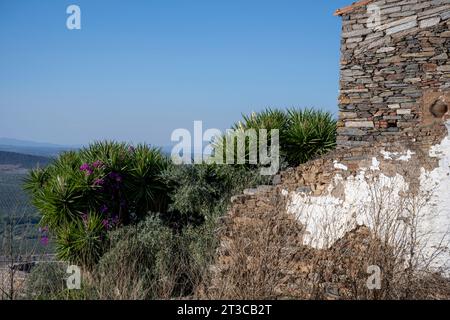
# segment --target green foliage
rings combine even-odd
[[[257,171],[240,166],[223,166],[205,164],[201,165],[171,166],[162,175],[170,187],[172,202],[168,213],[158,217],[150,216],[136,225],[123,227],[108,234],[110,247],[100,260],[95,270],[96,278],[96,286],[102,299],[138,299],[177,298],[193,294],[194,290],[199,286],[213,260],[218,243],[217,234],[218,221],[225,211],[231,196],[241,192],[243,188],[265,183],[264,178],[260,177]]]
[[[176,221],[172,221],[173,223],[177,222],[184,225],[190,224],[197,225],[208,219],[212,219],[218,214],[223,214],[216,208],[222,208],[228,204],[231,196],[241,193],[245,188],[268,183],[268,178],[260,175],[259,171],[250,169],[244,166],[235,166],[211,164],[205,164],[198,165],[192,165],[172,166],[162,175],[170,187],[170,197],[172,201],[169,210],[175,217]]]
[[[131,159],[131,169],[129,173],[131,179],[126,180],[126,185],[128,189],[133,191],[133,195],[135,204],[134,206],[136,213],[139,217],[146,215],[149,211],[156,212],[162,212],[166,211],[168,203],[167,191],[165,181],[160,177],[160,173],[164,171],[169,166],[169,161],[162,156],[160,152],[147,148],[141,146],[135,149],[134,155]]]
[[[162,221],[173,230],[179,233],[189,225],[199,226],[209,219],[214,219],[222,214],[232,195],[239,193],[246,187],[263,183],[264,179],[255,171],[242,166],[224,166],[206,164],[193,166],[180,166],[170,165],[168,160],[157,150],[142,146],[134,148],[124,144],[103,142],[94,144],[78,152],[71,151],[63,154],[48,167],[31,171],[26,182],[26,188],[32,196],[34,204],[42,214],[41,225],[49,227],[50,231],[56,238],[56,252],[59,259],[84,266],[91,270],[104,254],[108,231],[139,222],[150,212],[160,212]]]
[[[288,119],[286,113],[281,110],[268,108],[258,113],[253,113],[248,116],[243,114],[243,120],[238,122],[232,126],[232,129],[238,130],[241,129],[245,130],[250,129],[254,129],[258,130],[262,129],[266,129],[269,131],[273,129],[277,129],[283,132],[287,127],[288,123]]]
[[[100,260],[94,272],[95,276],[95,286],[101,299],[166,299],[190,296],[200,284],[214,257],[214,250],[219,242],[216,236],[215,222],[209,221],[199,227],[189,226],[179,232],[175,232],[156,217],[149,217],[135,226],[124,227],[109,234],[111,247]]]
[[[84,220],[85,221],[75,221],[58,228],[58,237],[56,241],[56,248],[58,256],[62,260],[81,264],[82,266],[92,267],[95,262],[98,261],[103,253],[103,242],[106,232],[102,217],[96,213],[88,214]]]
[[[106,231],[141,220],[150,212],[167,211],[168,201],[167,191],[160,175],[169,165],[169,160],[158,150],[141,144],[135,148],[126,144],[113,142],[97,142],[82,150],[63,153],[48,167],[31,171],[25,185],[26,190],[32,195],[33,203],[42,215],[41,226],[47,226],[57,239],[57,253],[59,258],[75,263],[91,266],[97,262],[102,253],[102,245]]]
[[[282,149],[288,163],[292,165],[297,165],[306,162],[335,148],[336,142],[336,122],[330,113],[312,109],[296,110],[298,109],[291,109],[287,111],[288,119],[287,131],[283,134],[283,142]]]
[[[109,250],[100,260],[95,271],[97,288],[102,299],[152,299],[160,297],[170,284],[169,272],[172,270],[174,261],[170,258],[173,244],[173,235],[171,230],[163,225],[159,218],[150,217],[134,226],[125,227],[110,233],[109,237],[111,245]]]
[[[247,163],[232,165],[204,164],[174,166],[159,150],[143,145],[133,148],[126,144],[111,142],[97,142],[85,149],[63,153],[48,167],[31,171],[25,185],[42,217],[41,226],[47,226],[56,238],[56,247],[58,258],[85,267],[91,277],[90,282],[77,297],[65,289],[52,296],[66,299],[92,297],[103,299],[140,299],[173,298],[191,295],[200,284],[213,260],[218,245],[217,232],[221,218],[230,204],[230,198],[248,188],[269,183],[270,177],[261,176],[259,166]],[[267,109],[262,112],[243,117],[242,121],[232,127],[240,133],[253,128],[258,136],[260,129],[268,129],[269,147],[272,143],[271,129],[279,129],[281,155],[291,166],[303,163],[334,148],[335,144],[336,124],[330,113],[309,109],[302,110],[292,109],[286,111]],[[34,290],[40,296],[49,295],[49,289],[42,285],[42,291]],[[217,147],[226,148],[226,140],[218,140]],[[248,150],[249,139],[244,142]]]
[[[274,129],[279,130],[279,138],[280,154],[284,160],[291,166],[296,166],[306,162],[333,149],[336,143],[336,122],[332,117],[331,113],[313,109],[290,109],[286,111],[268,108],[258,113],[253,113],[249,116],[243,115],[243,120],[233,125],[232,128],[237,135],[247,133],[253,129],[258,139],[260,135],[259,129],[267,129],[268,146],[272,145],[272,139],[270,131]],[[228,134],[218,139],[215,143],[215,150],[222,150],[225,160],[227,153],[227,148],[231,147],[228,141],[234,141],[234,160],[236,163],[238,148],[237,139]],[[245,142],[245,164],[252,164],[249,157],[251,146],[247,135]],[[258,153],[258,163],[261,162]]]
[[[259,113],[253,113],[249,116],[243,115],[243,120],[236,123],[231,128],[233,131],[215,139],[214,143],[214,151],[215,157],[223,157],[223,163],[228,163],[240,165],[247,165],[254,168],[262,163],[259,152],[259,140],[264,137],[260,138],[261,130],[266,130],[267,146],[271,146],[272,143],[271,130],[278,130],[280,135],[286,130],[287,126],[288,120],[284,111],[269,108]],[[251,155],[255,156],[252,159]]]

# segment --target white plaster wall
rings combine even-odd
[[[423,255],[430,255],[434,254],[437,248],[443,249],[449,244],[450,238],[450,140],[447,136],[442,142],[430,149],[430,156],[439,159],[439,166],[430,172],[420,167],[420,192],[414,204],[406,203],[398,194],[409,190],[409,186],[406,179],[398,174],[393,177],[386,176],[379,169],[380,162],[384,159],[397,161],[403,166],[407,166],[414,158],[414,154],[410,151],[402,153],[394,153],[382,152],[378,158],[373,158],[371,167],[361,169],[358,175],[344,179],[339,173],[335,177],[333,183],[329,187],[327,195],[317,197],[295,191],[289,194],[288,211],[296,216],[299,221],[306,227],[305,244],[318,248],[328,247],[347,232],[359,225],[365,225],[372,228],[377,225],[381,226],[378,232],[382,234],[387,231],[382,229],[392,220],[403,228],[416,221],[420,244],[424,248]],[[440,254],[435,266],[443,266],[450,267],[450,252]],[[343,171],[348,170],[346,166],[335,161],[335,168]],[[340,190],[341,194],[332,196],[333,189]],[[376,223],[377,219],[382,219],[383,223]],[[447,125],[450,133],[450,121]],[[411,213],[412,208],[416,213]]]

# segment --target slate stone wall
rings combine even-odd
[[[361,6],[342,16],[343,26],[341,49],[340,93],[339,100],[338,147],[342,149],[370,146],[377,142],[386,143],[403,140],[414,141],[423,134],[424,128],[437,123],[443,125],[443,120],[448,119],[448,106],[450,106],[450,0],[384,0],[373,2],[367,6]]]

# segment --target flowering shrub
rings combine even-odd
[[[102,255],[106,232],[140,220],[151,212],[166,212],[168,204],[168,190],[160,175],[167,168],[169,161],[160,151],[141,144],[135,148],[126,144],[110,142],[99,142],[77,152],[72,151],[63,154],[46,168],[31,171],[26,182],[26,188],[31,194],[35,206],[42,215],[41,228],[46,231],[43,241],[47,242],[49,232],[56,237],[57,253],[60,259],[91,267]]]

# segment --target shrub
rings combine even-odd
[[[213,259],[217,243],[215,222],[211,220],[198,227],[188,226],[179,232],[175,232],[169,228],[157,217],[150,217],[135,226],[128,226],[109,233],[111,248],[103,255],[94,271],[92,286],[96,288],[97,296],[101,299],[121,300],[126,299],[167,299],[191,296],[202,282]]]
[[[288,163],[292,165],[297,165],[308,161],[315,157],[323,154],[335,148],[336,142],[336,122],[330,113],[311,109],[297,110],[299,109],[290,109],[288,112],[288,124],[287,129],[283,137],[283,152]]]
[[[56,247],[59,258],[65,261],[74,261],[84,266],[91,267],[100,258],[103,253],[103,241],[106,232],[102,217],[95,213],[92,213],[83,218],[83,221],[78,221],[72,222],[58,228]]]
[[[199,165],[192,165],[172,166],[164,172],[163,177],[169,186],[171,202],[169,209],[170,214],[165,217],[171,217],[171,225],[176,224],[179,226],[174,229],[179,229],[190,224],[197,226],[201,224],[208,219],[212,219],[223,214],[225,209],[229,202],[231,196],[241,193],[243,189],[270,182],[267,177],[260,176],[258,171],[250,169],[244,166],[234,166],[211,164],[203,164]]]
[[[284,161],[291,166],[296,166],[306,162],[333,149],[336,144],[336,122],[332,117],[331,113],[313,109],[290,109],[286,111],[268,108],[258,113],[253,113],[249,116],[244,115],[242,120],[232,126],[233,131],[238,134],[250,130],[255,130],[256,136],[259,140],[259,130],[263,129],[267,129],[268,146],[272,145],[271,129],[275,129],[279,130],[279,138],[280,154]],[[222,150],[225,161],[229,141],[233,141],[235,162],[237,161],[237,152],[238,147],[236,138],[229,135],[224,135],[215,142],[215,150]],[[245,164],[252,164],[249,157],[250,142],[246,136],[245,147]],[[260,159],[258,154],[258,164]]]
[[[218,242],[217,237],[218,218],[222,216],[229,202],[229,197],[235,193],[240,193],[243,188],[263,182],[257,173],[243,167],[221,166],[204,164],[193,166],[172,166],[166,170],[162,176],[170,186],[170,196],[173,200],[167,214],[163,214],[158,217],[152,216],[134,226],[127,226],[109,233],[108,237],[110,247],[100,260],[94,272],[94,284],[101,299],[146,299],[177,298],[191,296],[202,282],[214,258]]]
[[[257,167],[262,162],[260,157],[258,144],[261,134],[260,130],[264,129],[267,130],[267,146],[270,147],[272,143],[271,129],[279,130],[280,136],[280,144],[282,144],[282,133],[286,131],[287,125],[287,118],[284,111],[269,108],[259,113],[253,113],[248,116],[243,114],[243,120],[236,123],[232,126],[232,132],[216,138],[213,142],[213,146],[215,157],[223,156],[222,163],[231,163],[230,155],[234,157],[232,163],[240,165],[246,165],[250,167]],[[252,140],[253,144],[250,143],[250,136],[258,141]],[[253,158],[249,157],[252,153]],[[237,142],[241,141],[242,145]],[[243,155],[245,158],[241,159]],[[241,148],[245,148],[243,151]]]
[[[175,262],[170,258],[173,244],[173,235],[171,230],[163,225],[157,217],[149,217],[135,226],[128,226],[109,233],[110,248],[100,260],[95,270],[95,285],[101,299],[150,299],[170,297],[175,283],[171,278],[176,275],[170,273]]]
[[[232,166],[208,164],[191,166],[178,166],[171,168],[163,175],[170,185],[172,202],[169,211],[163,218],[171,217],[171,221],[165,221],[175,230],[170,258],[172,262],[172,277],[177,274],[176,280],[178,284],[174,289],[173,296],[178,297],[191,295],[198,290],[199,286],[203,285],[204,278],[208,276],[208,268],[213,262],[218,244],[217,231],[220,226],[220,222],[230,203],[230,198],[234,195],[242,193],[243,189],[269,183],[268,178],[260,175],[258,170],[253,170],[243,166]]]
[[[231,128],[235,130],[244,129],[254,129],[258,130],[261,129],[265,129],[269,130],[276,129],[283,131],[287,128],[288,124],[288,118],[286,112],[276,109],[268,108],[260,112],[256,113],[255,112],[250,115],[243,115],[243,120],[236,123]]]
[[[399,192],[397,180],[387,184],[382,178],[364,177],[369,184],[368,200],[353,207],[358,213],[358,223],[343,220],[340,206],[321,209],[317,207],[311,210],[309,200],[296,210],[305,216],[301,223],[298,216],[286,209],[286,198],[280,193],[265,198],[268,204],[249,209],[244,205],[235,207],[227,217],[220,232],[221,244],[209,279],[205,278],[205,288],[200,297],[210,299],[295,299],[384,300],[450,299],[450,282],[448,270],[448,232],[439,235],[439,243],[429,248],[434,232],[425,231],[420,227],[434,214],[427,211],[427,204],[434,192],[406,190]],[[374,283],[372,267],[378,267],[381,272],[379,289],[374,290],[367,285]],[[412,173],[412,165],[404,171]]]
[[[158,150],[141,144],[135,148],[127,144],[112,142],[97,142],[82,150],[63,153],[47,167],[31,171],[26,182],[26,187],[42,217],[41,224],[46,236],[49,231],[55,236],[56,249],[58,258],[84,267],[88,275],[87,286],[77,295],[64,290],[52,294],[50,289],[34,290],[39,296],[52,295],[62,298],[141,299],[184,297],[198,291],[214,258],[218,244],[217,233],[219,222],[230,202],[230,197],[240,193],[246,188],[268,183],[269,178],[260,176],[257,165],[239,164],[234,166],[213,164],[175,166]],[[331,149],[334,145],[335,123],[330,114],[311,110],[294,110],[284,111],[267,109],[262,112],[243,117],[243,121],[232,126],[235,130],[268,129],[269,147],[271,143],[270,129],[279,129],[281,153],[293,166]]]
[[[44,230],[52,232],[56,237],[56,251],[59,259],[84,266],[91,270],[107,250],[108,232],[124,226],[133,225],[142,220],[149,212],[161,212],[161,220],[179,234],[188,225],[200,226],[208,219],[214,219],[224,212],[230,197],[250,185],[260,184],[263,180],[258,173],[242,166],[222,166],[205,164],[196,166],[174,166],[157,150],[142,145],[134,148],[124,144],[100,142],[80,151],[64,153],[47,168],[34,170],[30,174],[26,183],[26,187],[33,197],[33,202],[42,215],[41,223]]]
[[[140,220],[150,212],[166,212],[168,203],[166,186],[160,176],[161,172],[167,168],[169,161],[159,150],[141,144],[135,148],[127,144],[111,142],[97,142],[77,152],[73,151],[64,153],[46,168],[33,170],[26,181],[26,189],[31,193],[33,202],[42,215],[41,225],[47,227],[57,237],[57,253],[59,258],[89,267],[97,262],[102,253],[102,247],[107,231]]]
[[[66,285],[65,279],[67,275],[61,264],[55,263],[45,262],[37,265],[33,268],[26,281],[26,294],[28,299],[48,299],[46,300],[54,299],[65,289]]]

